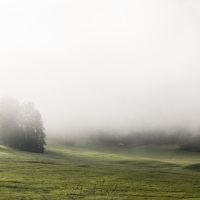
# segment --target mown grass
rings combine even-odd
[[[22,200],[29,199],[62,199],[60,200],[69,199],[145,199],[200,199],[200,153],[184,152],[179,150],[177,146],[154,146],[125,147],[111,146],[112,147],[89,145],[86,147],[79,147],[52,145],[47,147],[45,154],[39,154],[17,151],[4,146],[0,146],[0,199],[18,199]]]

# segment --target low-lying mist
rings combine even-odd
[[[145,0],[139,1],[93,1],[89,0],[83,1],[42,1],[26,2],[21,0],[16,3],[0,3],[0,32],[2,36],[0,40],[0,96],[9,95],[22,101],[33,101],[42,115],[47,137],[58,138],[90,138],[95,135],[99,138],[99,135],[117,137],[138,134],[158,133],[164,135],[185,133],[198,134],[200,129],[200,81],[199,77],[200,71],[200,17],[199,13],[200,5],[198,0],[184,1],[175,0],[149,1]]]

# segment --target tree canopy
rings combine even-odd
[[[0,134],[2,143],[9,146],[22,150],[26,151],[44,153],[44,145],[46,144],[45,139],[46,136],[44,130],[42,118],[40,112],[38,111],[33,103],[26,103],[20,104],[17,99],[9,98],[1,98],[0,103]]]

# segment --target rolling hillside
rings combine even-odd
[[[200,199],[200,153],[185,152],[181,151],[175,146],[150,146],[128,147],[122,147],[114,146],[110,147],[89,145],[86,147],[79,147],[52,145],[47,147],[45,154],[28,153],[14,150],[4,146],[0,146],[0,199],[58,199],[152,199]]]

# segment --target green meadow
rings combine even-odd
[[[4,146],[0,146],[0,199],[24,200],[37,199],[45,200],[54,199],[62,200],[69,199],[126,199],[135,200],[152,199],[156,200],[165,199],[189,199],[194,200],[200,199],[200,153],[180,151],[177,146],[155,146],[157,145],[130,147],[93,145],[75,146],[48,145],[44,154],[31,153],[19,151]]]

